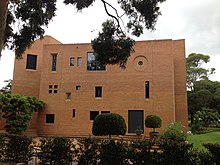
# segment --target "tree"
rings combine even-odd
[[[12,80],[10,79],[8,80],[3,81],[8,83],[6,85],[4,88],[3,86],[1,90],[0,88],[0,93],[8,94],[6,93],[10,94],[12,90]]]
[[[5,127],[6,131],[10,133],[11,134],[21,134],[28,128],[30,119],[32,118],[32,114],[35,110],[42,109],[44,105],[44,103],[43,102],[36,99],[36,97],[30,97],[19,95],[4,94],[0,94],[0,109],[2,112],[2,116],[6,121],[6,125]]]
[[[92,133],[96,136],[100,136],[109,135],[110,139],[111,137],[111,135],[124,135],[126,132],[126,126],[124,118],[118,114],[110,113],[106,114],[101,114],[97,116],[94,120],[92,129]]]
[[[145,126],[153,129],[153,132],[155,132],[155,128],[160,128],[162,123],[162,121],[160,117],[156,115],[148,115],[145,119]]]
[[[210,58],[210,56],[202,54],[196,53],[192,53],[186,58],[186,62],[187,78],[187,88],[191,91],[195,90],[194,89],[195,82],[201,80],[208,80],[209,76],[213,74],[215,70],[215,68],[206,69],[202,67],[202,64],[207,63],[209,62]]]
[[[105,0],[101,0],[105,11],[112,20],[103,23],[103,30],[92,43],[94,49],[98,55],[103,56],[101,49],[102,47],[108,54],[103,57],[99,57],[100,63],[109,64],[118,64],[123,68],[129,55],[132,52],[133,40],[128,37],[127,30],[133,35],[139,37],[143,32],[143,28],[154,30],[157,19],[161,13],[158,4],[163,2],[166,0],[151,0],[153,1],[145,0],[118,0],[117,2],[123,12],[120,16],[117,9],[111,4]],[[38,38],[42,38],[44,33],[44,27],[46,27],[55,15],[56,7],[56,0],[49,0],[51,1],[43,0],[0,0],[0,53],[5,46],[6,46],[15,51],[16,57],[20,59],[26,48],[30,46],[33,41]],[[64,0],[63,2],[67,5],[73,5],[80,11],[85,8],[91,7],[96,0]],[[125,25],[123,16],[127,16],[128,20],[125,30],[122,30],[121,25]],[[15,25],[19,28],[14,30]],[[107,48],[105,46],[110,42]]]

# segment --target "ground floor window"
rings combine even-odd
[[[90,111],[90,120],[94,120],[97,115],[99,115],[99,111]]]
[[[136,130],[139,129],[144,130],[144,111],[142,110],[128,110],[128,133],[136,133]]]

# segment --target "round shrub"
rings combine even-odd
[[[187,137],[186,133],[184,132],[184,128],[182,124],[179,122],[174,122],[176,123],[172,123],[168,124],[164,131],[164,132],[161,137],[161,139],[166,140],[172,140],[180,142],[185,141]]]
[[[92,133],[96,136],[100,136],[109,135],[111,138],[111,135],[124,135],[126,132],[126,126],[124,118],[118,114],[110,113],[106,114],[101,114],[97,116],[94,120],[93,124]]]
[[[149,128],[153,128],[153,132],[155,132],[155,128],[160,128],[162,123],[162,121],[160,117],[156,115],[148,115],[145,120],[145,126]]]

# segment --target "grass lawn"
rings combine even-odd
[[[202,146],[203,143],[219,143],[220,145],[220,128],[206,128],[208,129],[203,132],[205,133],[194,135],[189,135],[187,139],[190,142],[188,143],[193,143],[195,148],[199,148],[197,149],[207,151],[205,147]]]

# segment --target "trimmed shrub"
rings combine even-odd
[[[205,146],[210,152],[213,156],[213,160],[215,161],[216,165],[220,164],[220,144],[215,144],[210,143],[206,144],[203,144],[203,146]]]
[[[7,140],[8,138],[8,142],[6,143],[5,154],[5,162],[12,163],[23,163],[27,164],[27,163],[31,158],[32,154],[31,153],[31,148],[32,138],[30,137],[24,136],[12,135],[8,135]]]
[[[72,162],[73,158],[73,151],[71,150],[72,146],[71,141],[67,138],[60,137],[56,137],[54,138],[44,138],[40,140],[41,142],[41,147],[40,145],[41,151],[40,155],[39,153],[40,164],[44,164],[42,165],[48,164],[53,165],[68,164]]]
[[[182,142],[182,141],[186,141],[187,135],[184,131],[184,129],[183,125],[179,122],[174,122],[176,123],[172,123],[168,124],[168,125],[165,129],[162,135],[161,134],[161,139],[166,140],[172,140]]]
[[[0,134],[0,162],[3,162],[4,161],[5,149],[5,135],[4,134]]]
[[[111,135],[124,135],[126,132],[126,124],[124,118],[118,114],[110,113],[106,114],[101,114],[97,116],[94,120],[92,129],[92,133],[96,136],[100,136],[109,135],[110,139],[111,137]]]
[[[155,132],[155,128],[160,128],[162,123],[162,121],[160,117],[156,115],[148,115],[145,120],[145,126],[149,128],[153,128],[153,132]]]

